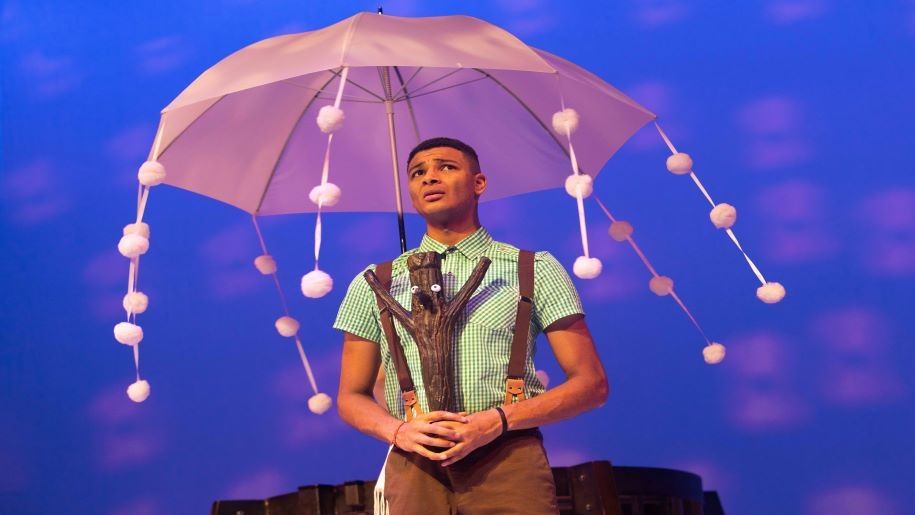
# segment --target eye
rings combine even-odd
[[[415,285],[411,287],[411,291],[414,295],[415,294],[419,291],[419,287]]]
[[[438,284],[434,284],[432,285],[431,286],[431,290],[436,293],[441,291],[441,286]]]

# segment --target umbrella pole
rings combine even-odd
[[[395,202],[398,224],[401,253],[405,253],[407,249],[403,210],[396,143],[396,135],[394,123],[394,116],[393,101],[390,83],[390,69],[387,67],[380,67],[379,70],[385,92],[385,106],[388,123],[389,137],[391,149],[393,180],[395,191]]]

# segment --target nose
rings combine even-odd
[[[423,178],[423,184],[435,184],[441,182],[437,175],[437,172],[431,171],[427,171]]]

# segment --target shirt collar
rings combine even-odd
[[[437,241],[432,238],[427,234],[424,234],[423,238],[418,250],[422,252],[427,252],[432,251],[440,253],[444,253],[453,248],[454,250],[448,252],[458,252],[468,259],[475,260],[484,255],[485,252],[490,246],[494,240],[490,234],[483,226],[456,244],[450,246]]]

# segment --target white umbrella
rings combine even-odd
[[[314,121],[321,108],[334,102],[343,69],[349,70],[340,105],[346,124],[334,134],[332,181],[345,190],[338,203],[328,211],[395,211],[391,155],[402,156],[420,140],[442,134],[467,141],[486,157],[487,168],[500,171],[491,176],[485,200],[560,186],[569,172],[567,137],[552,130],[552,115],[567,106],[584,113],[575,136],[575,149],[581,171],[594,175],[633,133],[654,118],[653,114],[598,77],[558,57],[527,46],[505,30],[469,16],[408,18],[361,13],[321,30],[266,39],[235,52],[206,71],[163,110],[157,140],[150,157],[162,163],[168,171],[167,183],[212,197],[256,215],[313,212],[318,207],[308,199],[307,192],[320,181],[326,142]]]
[[[603,80],[562,58],[527,46],[501,28],[468,16],[408,18],[361,13],[320,30],[265,39],[235,52],[204,72],[164,109],[148,162],[141,168],[137,223],[141,223],[150,187],[163,182],[232,204],[256,217],[263,215],[316,212],[315,269],[303,279],[303,294],[318,297],[329,291],[331,280],[317,268],[320,246],[320,215],[322,211],[397,211],[404,251],[401,158],[420,140],[441,135],[461,139],[477,149],[489,171],[485,201],[564,185],[577,202],[584,255],[576,262],[575,274],[590,278],[599,274],[600,262],[589,256],[582,201],[590,192],[591,181],[617,149],[655,115]],[[144,224],[124,229],[131,244],[121,251],[132,260],[128,296],[135,294],[139,255],[149,246],[141,235],[149,229]],[[297,335],[298,325],[287,311],[276,327],[283,336],[294,336],[313,388],[318,391]],[[143,334],[133,322],[138,311],[125,302],[130,327],[121,325],[120,342],[136,347]],[[675,173],[689,173],[702,189],[687,155],[677,153],[670,141]],[[261,238],[264,253],[255,264],[264,274],[275,274],[275,266]]]

